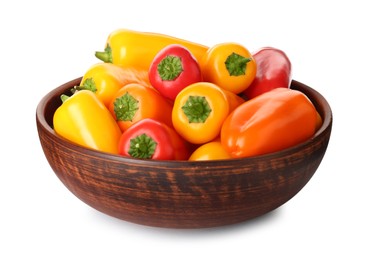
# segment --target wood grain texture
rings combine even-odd
[[[67,93],[70,88],[80,83],[80,77],[67,83],[53,90],[42,99],[37,107],[36,118],[39,139],[46,157],[52,169],[65,186],[81,200],[96,209],[111,216],[128,221],[145,225],[173,228],[200,228],[220,226],[246,221],[269,212],[282,205],[298,193],[312,177],[320,164],[328,146],[332,127],[332,111],[325,98],[313,89],[294,80],[291,87],[305,93],[314,103],[323,119],[323,124],[314,137],[299,145],[282,151],[266,155],[242,159],[196,162],[140,160],[102,153],[81,147],[57,136],[52,127],[52,120],[54,112],[61,103],[59,97],[63,93]]]

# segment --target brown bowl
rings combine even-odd
[[[66,83],[47,94],[39,103],[36,113],[37,128],[42,148],[51,167],[66,187],[81,200],[97,210],[117,218],[136,223],[153,226],[176,228],[199,228],[219,226],[241,222],[270,212],[285,203],[300,191],[312,177],[320,164],[328,146],[332,125],[332,110],[323,96],[313,89],[297,81],[292,82],[291,88],[300,90],[312,100],[323,119],[323,124],[313,137],[305,142],[280,152],[249,158],[212,161],[161,161],[126,158],[116,155],[108,154],[84,148],[60,137],[53,130],[52,118],[55,111],[61,104],[60,95],[80,83],[81,77]]]

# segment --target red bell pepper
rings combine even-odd
[[[177,95],[182,89],[191,84],[202,80],[201,70],[197,61],[190,51],[181,45],[177,44],[172,44],[167,46],[158,52],[150,66],[149,73],[149,79],[152,86],[160,92],[164,96],[172,100],[174,100]]]
[[[283,51],[276,48],[270,47],[264,47],[252,54],[253,57],[256,62],[257,66],[257,70],[255,78],[251,84],[244,92],[244,93],[249,100],[259,95],[278,87],[286,88],[290,88],[292,70],[291,72],[291,63],[287,55]]]
[[[119,143],[119,154],[125,156],[143,159],[166,160],[187,160],[190,154],[185,141],[177,134],[175,130],[164,123],[150,118],[146,118],[137,122],[127,129],[121,136]]]

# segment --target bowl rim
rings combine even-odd
[[[78,77],[63,84],[53,89],[44,96],[37,105],[36,114],[37,127],[42,127],[47,134],[54,137],[62,143],[66,143],[78,152],[91,156],[103,157],[107,160],[133,164],[139,164],[150,167],[153,166],[159,167],[176,168],[185,163],[190,167],[226,166],[236,165],[237,162],[243,162],[247,163],[259,160],[268,160],[276,157],[280,154],[284,156],[299,150],[313,142],[324,135],[331,130],[332,126],[333,117],[331,108],[324,96],[314,89],[296,80],[292,79],[291,86],[292,89],[300,90],[303,93],[312,101],[322,118],[322,124],[312,137],[301,143],[279,151],[260,155],[243,158],[237,158],[213,160],[190,161],[186,160],[163,160],[141,159],[123,156],[99,151],[81,146],[70,141],[56,134],[52,127],[48,123],[45,116],[45,109],[50,102],[52,97],[66,92],[72,86],[80,84],[82,77]],[[320,111],[320,107],[324,108]]]

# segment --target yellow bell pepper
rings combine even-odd
[[[228,116],[230,107],[229,102],[223,90],[214,84],[207,82],[198,82],[188,86],[179,92],[174,103],[172,113],[172,119],[173,125],[177,132],[186,140],[191,143],[200,144],[211,141],[219,136],[221,127],[226,117]]]
[[[250,86],[254,79],[256,74],[257,68],[256,62],[247,48],[240,44],[227,42],[229,43],[221,43],[211,47],[203,57],[200,63],[200,66],[204,80],[215,84],[222,88],[237,94],[242,92]]]
[[[75,89],[80,90],[85,89],[90,90],[95,93],[104,104],[108,107],[110,102],[117,91],[122,87],[130,83],[138,83],[144,86],[149,86],[151,85],[148,78],[148,72],[143,70],[139,70],[130,67],[124,68],[118,66],[110,63],[98,63],[91,66],[86,72],[83,77],[79,86],[75,87]]]
[[[180,44],[187,48],[194,56],[197,59],[198,63],[209,48],[200,44],[158,33],[144,32],[124,29],[120,29],[112,32],[108,37],[104,52],[96,52],[96,57],[102,61],[111,63],[125,67],[132,67],[148,71],[154,58],[158,52],[168,45],[173,44]]]
[[[232,158],[229,154],[223,147],[220,141],[211,141],[200,146],[193,152],[189,158],[189,161],[213,160],[217,160],[228,159]]]
[[[54,130],[59,135],[79,145],[96,150],[109,153],[118,154],[118,145],[121,134],[119,127],[106,106],[102,103],[94,93],[88,90],[76,91],[71,97],[62,96],[63,103],[55,112],[53,119]]]

